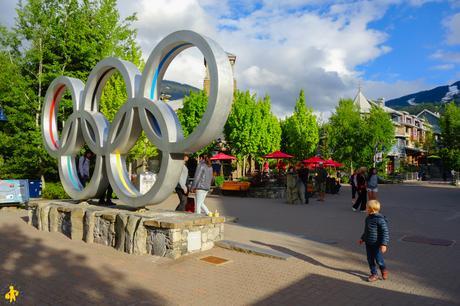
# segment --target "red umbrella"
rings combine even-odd
[[[219,153],[210,158],[212,160],[236,160],[236,157],[222,153]]]
[[[295,156],[279,151],[275,151],[275,152],[265,155],[264,158],[271,159],[281,159],[288,158],[292,158]]]
[[[303,163],[311,164],[315,164],[324,163],[325,161],[319,157],[315,156],[308,159],[304,160],[303,159]]]
[[[324,161],[324,166],[335,167],[341,167],[344,165],[331,159],[327,159],[329,160]]]

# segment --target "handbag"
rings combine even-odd
[[[193,197],[187,197],[187,201],[185,207],[185,211],[188,212],[194,213],[195,211],[195,198]]]

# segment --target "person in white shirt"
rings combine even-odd
[[[185,164],[188,160],[188,156],[184,154],[184,162],[181,173],[179,181],[175,189],[176,193],[177,194],[179,199],[179,203],[177,207],[176,206],[176,211],[185,211],[185,207],[187,202],[187,198],[188,190],[187,185],[188,173],[188,169]]]

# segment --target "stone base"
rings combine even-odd
[[[259,198],[281,199],[286,199],[286,187],[281,187],[269,186],[267,187],[250,187],[248,191],[248,197]]]
[[[223,239],[225,217],[210,217],[182,212],[148,210],[141,212],[134,212],[91,205],[85,202],[78,204],[73,204],[61,202],[53,202],[47,203],[41,202],[29,204],[29,224],[42,231],[59,232],[72,239],[83,240],[88,243],[97,243],[113,247],[120,251],[132,254],[149,254],[177,259],[185,254],[208,250],[214,246],[214,242]]]

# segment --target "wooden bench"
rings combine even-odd
[[[247,193],[250,186],[250,182],[243,182],[229,181],[225,181],[221,187],[221,190],[224,195],[227,194],[232,194],[233,192],[237,193],[241,193],[247,196]]]

